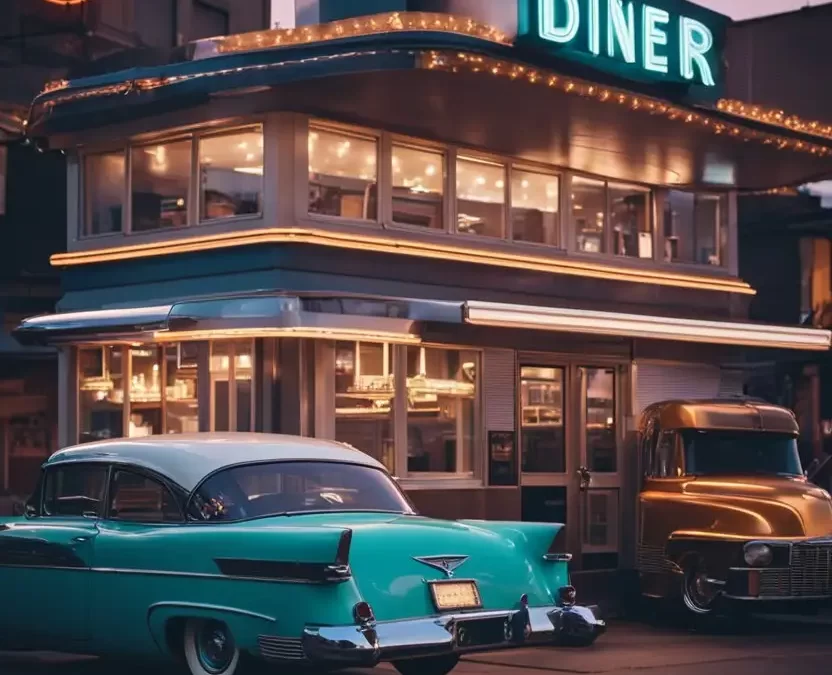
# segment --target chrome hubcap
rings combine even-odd
[[[234,644],[225,626],[218,622],[210,621],[203,624],[196,638],[197,654],[201,665],[205,670],[214,675],[220,675],[226,671],[232,663],[235,653]]]
[[[699,614],[709,613],[711,610],[711,606],[716,596],[717,591],[709,581],[707,575],[704,570],[696,569],[690,572],[687,576],[685,587],[684,600],[687,607],[692,611]]]

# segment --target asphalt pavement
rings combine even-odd
[[[624,622],[612,622],[608,633],[589,649],[549,648],[522,649],[467,656],[454,671],[455,675],[533,675],[545,673],[565,673],[619,675],[632,675],[638,671],[658,675],[789,675],[795,671],[803,675],[828,675],[832,670],[832,622],[822,621],[808,623],[780,620],[754,622],[742,631],[718,625],[706,631],[683,630],[660,625]],[[114,675],[144,675],[150,669],[122,664],[102,663],[95,660],[51,654],[0,654],[0,675]],[[387,674],[395,672],[391,666],[383,664],[373,670],[344,671],[345,675]],[[279,667],[262,672],[284,672]],[[154,667],[154,675],[163,675]]]

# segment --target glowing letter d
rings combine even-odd
[[[580,18],[578,0],[538,0],[539,32],[541,38],[558,43],[568,43],[575,39],[579,30]]]

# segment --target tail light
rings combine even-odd
[[[548,561],[559,562],[568,562],[572,560],[572,555],[566,551],[566,527],[561,527],[552,542],[547,552],[544,556],[544,559]]]
[[[362,601],[357,603],[353,608],[353,614],[355,622],[360,625],[365,625],[373,623],[375,620],[374,613],[370,605],[366,602]]]

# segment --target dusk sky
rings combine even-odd
[[[697,4],[709,7],[728,15],[735,19],[744,19],[798,9],[803,6],[824,4],[825,0],[696,0],[692,0]]]

